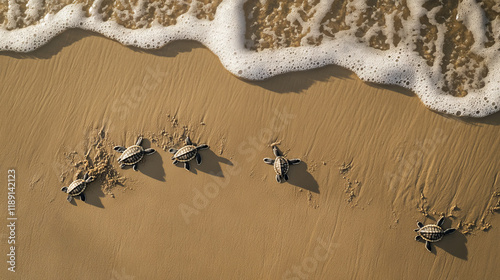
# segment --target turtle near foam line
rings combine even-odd
[[[264,162],[268,164],[273,165],[275,173],[276,173],[276,182],[281,183],[288,180],[288,176],[287,174],[289,170],[289,166],[297,164],[301,162],[301,160],[299,159],[293,159],[289,160],[284,157],[280,152],[276,146],[273,146],[273,152],[276,157],[274,160],[270,158],[264,158]]]
[[[444,222],[444,217],[441,217],[434,226],[434,224],[424,225],[419,221],[417,224],[419,228],[414,230],[419,234],[415,238],[416,241],[426,240],[426,243],[425,245],[427,250],[431,252],[431,243],[440,241],[444,236],[454,232],[457,229],[451,228],[445,230],[441,229]]]
[[[85,196],[83,193],[86,188],[87,184],[93,181],[94,181],[95,177],[93,176],[89,176],[87,172],[82,179],[78,179],[74,181],[67,187],[66,186],[60,189],[62,191],[68,194],[67,201],[71,202],[74,196],[80,196],[81,201],[86,201]]]
[[[126,148],[122,146],[115,146],[113,149],[123,154],[116,160],[120,163],[120,167],[123,168],[127,165],[132,165],[134,170],[137,171],[137,166],[138,162],[142,160],[145,155],[151,155],[157,151],[151,148],[144,149],[141,145],[143,138],[139,137],[136,142],[136,144]]]
[[[169,150],[170,153],[174,154],[171,159],[172,159],[174,165],[180,162],[184,163],[184,167],[186,170],[190,170],[189,160],[190,161],[196,158],[197,165],[200,165],[202,161],[201,156],[198,152],[200,150],[209,148],[209,145],[203,144],[196,146],[192,143],[189,137],[186,137],[185,141],[186,145],[179,149],[171,148]]]

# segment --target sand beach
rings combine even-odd
[[[354,73],[337,66],[284,74],[262,81],[243,80],[225,70],[218,58],[201,44],[193,41],[177,41],[157,50],[144,50],[125,46],[95,33],[79,30],[68,30],[34,52],[23,54],[11,52],[1,53],[0,151],[3,186],[0,193],[5,202],[7,195],[7,170],[14,169],[16,176],[16,273],[8,272],[6,263],[0,273],[2,279],[427,279],[494,279],[499,275],[498,258],[500,184],[498,178],[500,169],[498,131],[500,116],[496,114],[478,119],[454,117],[430,111],[411,91],[398,87],[363,82]],[[138,136],[144,136],[144,148],[155,148],[157,152],[139,163],[137,172],[130,168],[120,169],[113,146],[134,144]],[[433,245],[433,252],[429,254],[423,243],[414,241],[416,222],[433,223],[442,216],[446,217],[444,228],[454,227],[459,230]],[[206,143],[211,149],[200,151],[203,161],[200,166],[192,162],[190,172],[172,164],[169,148],[182,146],[187,135],[197,144]],[[277,144],[288,158],[301,158],[302,163],[290,167],[288,183],[277,184],[273,169],[261,159],[272,156],[271,144]],[[86,172],[96,175],[96,180],[87,186],[85,203],[77,199],[70,204],[60,189]],[[9,253],[8,231],[2,230],[1,253]],[[8,215],[6,205],[0,215],[6,224]]]

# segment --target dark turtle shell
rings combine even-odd
[[[127,148],[118,159],[118,161],[126,165],[133,165],[137,163],[143,158],[144,154],[144,150],[141,146],[135,145],[134,145]]]
[[[289,168],[289,164],[287,159],[281,156],[279,156],[275,159],[274,164],[274,169],[277,175],[283,176],[288,173]]]
[[[197,148],[193,145],[186,145],[178,150],[174,155],[172,158],[173,159],[177,160],[180,162],[188,162],[192,160],[196,157],[197,152]]]
[[[418,234],[425,240],[431,242],[435,242],[439,241],[443,238],[444,234],[444,232],[442,228],[436,225],[426,225],[424,226],[418,230]]]
[[[70,184],[67,189],[67,193],[72,196],[76,196],[80,194],[85,190],[86,186],[86,181],[85,181],[82,179],[77,179]]]

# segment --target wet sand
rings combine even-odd
[[[396,87],[364,83],[351,72],[336,66],[283,75],[259,82],[241,80],[227,72],[211,52],[196,42],[176,42],[156,51],[132,49],[90,32],[70,30],[31,54],[1,53],[0,149],[2,173],[6,187],[8,169],[15,168],[17,189],[16,273],[8,272],[6,266],[0,271],[1,279],[301,279],[494,279],[500,272],[497,263],[500,253],[495,245],[500,237],[498,212],[500,184],[497,179],[500,168],[498,132],[500,118],[498,114],[482,119],[455,118],[430,111],[409,91]],[[432,254],[414,239],[416,222],[433,223],[442,215],[447,216],[445,227],[459,227],[459,231],[434,244]],[[144,146],[158,151],[138,164],[138,172],[119,168],[113,145],[133,145],[139,135],[145,136]],[[192,162],[190,172],[171,164],[168,147],[181,147],[188,134],[196,144],[207,143],[211,149],[201,151],[203,162],[199,166]],[[276,143],[289,158],[300,158],[303,162],[290,168],[288,183],[276,184],[272,167],[261,160],[272,156],[271,143]],[[86,190],[87,203],[77,200],[70,204],[59,189],[89,170],[98,177]],[[3,231],[0,249],[8,254],[7,231]],[[4,187],[0,193],[5,201],[8,189]],[[6,222],[7,209],[0,214]]]

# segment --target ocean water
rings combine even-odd
[[[0,51],[29,52],[49,42],[51,38],[71,28],[78,28],[97,32],[126,45],[148,49],[159,48],[172,41],[186,39],[199,41],[217,55],[226,69],[242,79],[259,80],[286,72],[304,70],[335,64],[352,70],[364,81],[399,85],[414,91],[424,104],[432,110],[460,116],[482,117],[500,111],[500,0],[400,0],[299,0],[295,1],[235,0],[165,0],[161,1],[147,0],[0,0]]]

